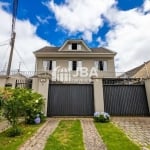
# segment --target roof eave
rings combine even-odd
[[[36,52],[35,57],[39,57],[37,58],[42,57],[62,57],[60,58],[67,57],[101,57],[99,56],[104,57],[113,57],[117,54],[115,53],[48,53],[50,54],[46,53],[42,52],[44,53],[37,53]]]

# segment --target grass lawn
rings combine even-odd
[[[136,144],[129,140],[129,139],[121,130],[111,123],[95,123],[95,125],[98,131],[107,147],[108,150],[140,150],[140,149]]]
[[[20,127],[22,128],[23,132],[23,134],[19,136],[13,137],[7,137],[7,130],[1,133],[0,134],[0,150],[17,150],[19,147],[20,146],[30,137],[33,135],[42,124],[36,125],[27,125],[21,124]]]
[[[45,148],[45,150],[84,150],[83,138],[81,124],[79,120],[61,120],[58,126],[52,135],[48,138]]]

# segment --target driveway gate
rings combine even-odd
[[[121,79],[119,80],[105,79],[104,81],[103,79],[104,102],[104,110],[112,115],[131,115],[136,116],[134,115],[145,116],[149,114],[149,112],[147,98],[146,96],[145,85],[139,82],[138,83],[132,80],[129,81]]]
[[[93,90],[93,85],[91,84],[50,84],[49,87],[49,94],[47,112],[47,116],[89,116],[93,115],[94,111],[94,107]]]

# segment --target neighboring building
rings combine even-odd
[[[137,67],[130,70],[119,76],[119,77],[124,78],[146,78],[144,79],[149,78],[150,78],[150,61],[148,61],[143,64]]]
[[[24,87],[27,80],[28,82],[29,78],[28,78],[19,72],[15,73],[17,72],[11,72],[13,73],[9,76],[5,75],[0,75],[0,87],[4,87],[9,86],[15,88],[17,83],[24,83]],[[17,87],[23,87],[21,84]]]
[[[37,73],[44,72],[42,71],[47,71],[51,73],[52,75],[52,81],[58,81],[65,82],[70,81],[68,82],[82,81],[80,82],[85,81],[85,82],[90,81],[91,77],[92,76],[96,76],[104,78],[115,77],[115,72],[114,57],[116,53],[112,51],[105,48],[99,47],[101,48],[89,48],[85,43],[83,40],[68,40],[60,47],[50,47],[48,46],[40,49],[34,52],[36,59],[36,67],[35,69]],[[74,75],[78,73],[80,74],[76,75]]]

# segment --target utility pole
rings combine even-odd
[[[12,61],[12,60],[14,48],[15,39],[16,35],[15,31],[15,27],[17,12],[18,4],[18,0],[13,0],[13,4],[12,17],[12,22],[11,37],[11,42],[10,43],[11,49],[9,58],[7,70],[7,76],[11,75],[10,74]]]
[[[7,71],[7,76],[11,75],[10,74],[11,67],[13,54],[14,46],[16,34],[14,31],[12,34],[11,41],[10,46],[11,44],[11,49],[9,59]]]

